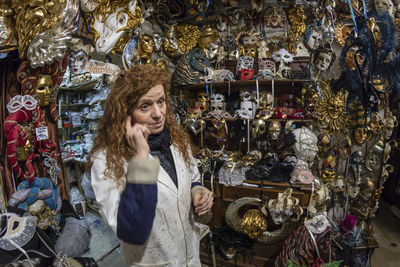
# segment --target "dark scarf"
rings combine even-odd
[[[158,134],[150,135],[148,138],[148,142],[150,149],[152,155],[158,157],[160,161],[160,164],[164,170],[168,173],[175,185],[178,186],[177,180],[177,176],[173,157],[171,152],[170,147],[172,143],[169,130],[165,125],[163,131]]]
[[[169,151],[170,150],[170,146],[172,143],[169,130],[165,125],[162,131],[162,132],[153,135],[149,135],[148,139],[148,143],[151,151],[161,151],[164,153]]]

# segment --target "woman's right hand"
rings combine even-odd
[[[132,123],[132,117],[128,115],[126,123],[126,137],[129,144],[130,145],[134,152],[134,157],[137,158],[142,159],[146,159],[149,157],[150,149],[148,143],[148,137],[150,134],[150,132],[147,127],[143,124],[136,123],[132,126],[131,121]]]

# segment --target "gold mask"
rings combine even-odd
[[[366,142],[372,137],[370,132],[369,132],[367,128],[362,126],[363,127],[358,127],[353,130],[353,135],[354,139],[358,145],[364,144]]]
[[[21,161],[25,161],[29,158],[28,157],[32,150],[32,145],[30,141],[31,133],[29,128],[27,127],[23,127],[22,131],[21,131],[24,136],[25,133],[27,139],[25,145],[17,147],[17,159]]]
[[[49,105],[52,91],[52,79],[50,75],[40,75],[37,81],[37,86],[35,92],[36,92],[36,96],[38,100],[40,107],[44,107]]]

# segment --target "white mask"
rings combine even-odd
[[[293,129],[293,133],[296,137],[296,141],[298,141],[294,144],[293,149],[295,153],[297,158],[306,161],[313,161],[318,151],[318,149],[317,145],[318,139],[317,137],[312,131],[305,127],[301,127],[303,128],[298,128],[294,130]]]
[[[254,63],[254,58],[246,56],[240,56],[237,62],[236,71],[239,71],[243,69],[249,69],[249,70],[253,69]]]
[[[90,0],[81,0],[81,9],[85,12],[90,13],[94,11],[98,4],[98,3],[95,2]]]
[[[307,40],[306,38],[306,42],[309,48],[313,50],[314,50],[321,46],[322,44],[322,30],[321,30],[318,28],[312,28],[311,31],[310,35],[309,35]]]
[[[315,62],[315,66],[318,70],[323,71],[327,71],[330,66],[332,58],[333,57],[329,54],[321,52],[322,53],[319,53],[317,58]]]
[[[254,119],[256,110],[256,105],[254,102],[248,101],[244,101],[240,103],[240,110],[237,111],[238,116],[244,119]]]
[[[373,1],[375,8],[375,9],[378,13],[381,12],[388,12],[393,18],[394,10],[394,6],[392,1],[390,0],[375,0]]]
[[[222,114],[220,113],[225,112],[225,103],[223,102],[212,102],[210,105],[210,110],[216,114]]]
[[[223,95],[221,94],[213,94],[210,100],[211,103],[224,103],[225,101],[225,99]]]
[[[155,52],[159,52],[161,50],[163,42],[163,38],[161,34],[159,33],[154,33],[153,36],[154,46],[154,50]]]
[[[204,52],[209,60],[211,60],[215,58],[217,54],[219,46],[217,42],[210,42],[207,46]]]
[[[93,24],[93,28],[99,33],[99,37],[96,42],[96,51],[100,54],[106,54],[110,52],[114,46],[119,40],[128,30],[128,29],[121,31],[119,30],[126,27],[130,18],[127,12],[122,11],[128,9],[134,14],[136,7],[136,0],[132,0],[128,5],[128,7],[122,7],[117,9],[112,13],[108,15],[103,22],[100,21],[104,19],[100,15],[100,20],[95,19]]]
[[[294,55],[288,52],[286,49],[283,48],[278,51],[273,53],[272,57],[276,62],[280,62],[282,61],[287,64],[287,63],[291,63],[293,61]]]

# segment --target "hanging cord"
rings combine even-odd
[[[207,100],[211,99],[209,97],[208,84],[206,81],[206,94]]]
[[[363,8],[365,20],[368,20],[367,10],[367,6],[365,0],[362,0],[363,6]]]
[[[230,96],[231,88],[230,79],[228,82],[228,96]]]
[[[91,23],[93,16],[93,11],[90,16],[87,28],[87,34],[89,34],[90,26],[91,28]]]
[[[272,101],[271,110],[273,110],[274,106],[274,89],[275,85],[274,81],[274,77],[273,76],[272,83]]]
[[[357,39],[358,35],[358,29],[355,16],[351,1],[352,0],[346,0],[347,4],[348,3],[350,10],[353,21],[355,28],[355,35],[354,35]]]
[[[79,27],[80,25],[81,11],[81,4],[79,1],[79,7],[78,16],[78,20],[75,34],[78,34]]]
[[[312,200],[315,188],[314,185],[314,180],[312,183],[312,189],[308,205],[307,206],[307,207],[310,205]],[[307,218],[311,217],[309,216],[309,212],[308,208],[307,209]]]
[[[247,154],[249,154],[250,150],[250,119],[247,119],[247,142],[248,140],[247,145]]]
[[[211,80],[210,87],[210,93],[211,97],[210,95],[211,99],[213,96],[213,83]]]
[[[259,108],[260,97],[259,94],[259,83],[257,78],[256,81],[256,86],[257,100],[257,108]]]

